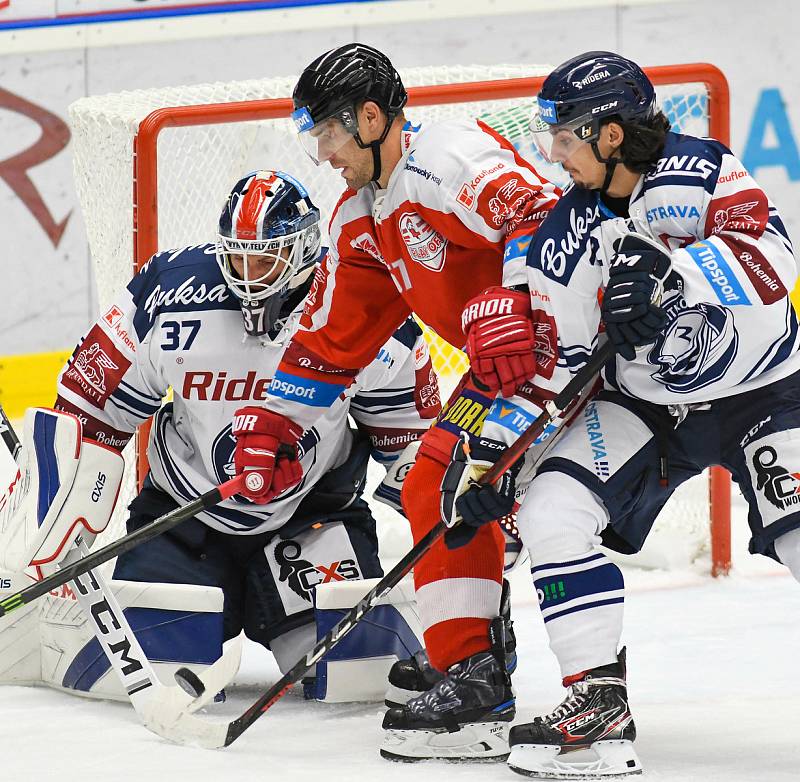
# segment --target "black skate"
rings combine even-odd
[[[479,652],[452,666],[442,680],[427,692],[410,700],[404,707],[388,709],[382,725],[386,733],[380,752],[383,757],[394,760],[413,761],[434,758],[454,760],[504,760],[508,755],[508,728],[515,715],[515,702],[509,675],[495,651]],[[494,621],[502,627],[500,619]]]
[[[636,731],[628,704],[625,676],[625,652],[623,648],[617,663],[592,669],[571,685],[565,700],[548,716],[535,718],[534,722],[512,727],[509,740],[511,752],[508,761],[511,769],[521,774],[538,778],[585,779],[641,773],[641,765],[633,748]]]
[[[390,670],[388,677],[389,684],[385,698],[386,707],[396,708],[427,691],[444,678],[444,674],[432,667],[424,650],[421,650],[410,658],[397,661]],[[508,582],[504,580],[501,598],[500,613],[504,623],[504,649],[507,671],[511,675],[517,667],[516,641],[510,616],[510,592]]]

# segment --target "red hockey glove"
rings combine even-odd
[[[534,326],[532,319],[529,293],[498,287],[488,288],[484,293],[470,300],[462,313],[462,328],[467,338],[466,349],[474,377],[491,391],[499,391],[506,397],[513,395],[518,387],[535,376],[537,365],[535,354],[536,342]]]
[[[231,432],[236,439],[234,458],[236,473],[246,475],[242,495],[259,504],[266,504],[283,491],[298,483],[302,477],[302,470],[297,454],[297,444],[302,434],[302,429],[288,418],[260,407],[248,406],[236,411]]]

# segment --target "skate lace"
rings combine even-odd
[[[428,710],[433,710],[436,705],[444,700],[453,701],[460,704],[461,700],[457,696],[457,690],[456,685],[449,675],[447,676],[430,690],[422,695],[408,702],[408,706],[413,713],[418,713]]]
[[[570,685],[566,699],[542,720],[548,723],[559,721],[574,711],[580,710],[591,688],[601,686],[625,686],[625,681],[621,679],[610,677],[581,680]]]

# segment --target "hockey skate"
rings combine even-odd
[[[389,683],[385,697],[385,705],[391,708],[400,708],[410,700],[426,692],[444,678],[444,674],[433,668],[430,664],[425,650],[420,650],[410,658],[396,661],[387,675]]]
[[[384,758],[408,762],[436,758],[456,761],[469,760],[504,760],[508,755],[508,728],[515,715],[515,702],[509,675],[500,656],[492,650],[475,654],[452,666],[444,677],[429,691],[411,700],[403,707],[388,709],[382,725],[386,733],[380,752]],[[492,624],[502,633],[502,619],[498,617]]]
[[[514,726],[511,731],[508,764],[517,773],[537,778],[556,779],[592,779],[622,776],[641,773],[642,768],[633,746],[636,730],[628,705],[625,676],[625,657],[623,648],[617,663],[592,669],[571,685],[566,698],[550,715],[537,718],[531,723]]]
[[[432,667],[424,650],[420,650],[410,658],[397,661],[390,670],[388,676],[389,685],[385,697],[385,705],[391,708],[400,707],[412,699],[426,692],[444,678],[444,674]],[[510,591],[508,582],[504,580],[501,598],[500,613],[504,623],[504,642],[506,669],[510,675],[517,667],[516,641],[510,616]]]

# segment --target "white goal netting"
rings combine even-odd
[[[256,168],[284,169],[304,183],[326,221],[342,190],[341,179],[326,165],[316,167],[303,153],[289,117],[233,123],[224,118],[216,105],[289,97],[297,77],[291,77],[132,91],[77,100],[69,109],[72,130],[75,180],[87,228],[101,311],[133,274],[135,225],[142,226],[143,214],[134,210],[134,152],[140,125],[151,112],[168,107],[210,105],[202,124],[164,129],[159,136],[157,149],[158,185],[148,197],[156,202],[158,219],[157,249],[168,249],[212,240],[221,207],[233,184],[247,172]],[[541,160],[527,133],[534,97],[489,101],[477,93],[467,101],[409,107],[405,111],[412,123],[434,122],[453,117],[478,117],[512,141],[522,154],[532,160],[543,175],[563,183],[563,172]],[[551,68],[540,65],[455,66],[408,69],[400,72],[407,87],[501,80],[546,75]],[[709,134],[709,95],[703,82],[685,80],[658,87],[659,101],[676,129],[698,135]],[[708,544],[707,483],[701,479],[674,501],[675,513],[666,513],[664,522],[689,549],[689,560],[697,556]],[[433,337],[432,351],[437,372],[445,376],[464,371],[467,360],[458,350]],[[135,470],[130,468],[116,517],[104,539],[121,533],[125,505],[135,491]]]

